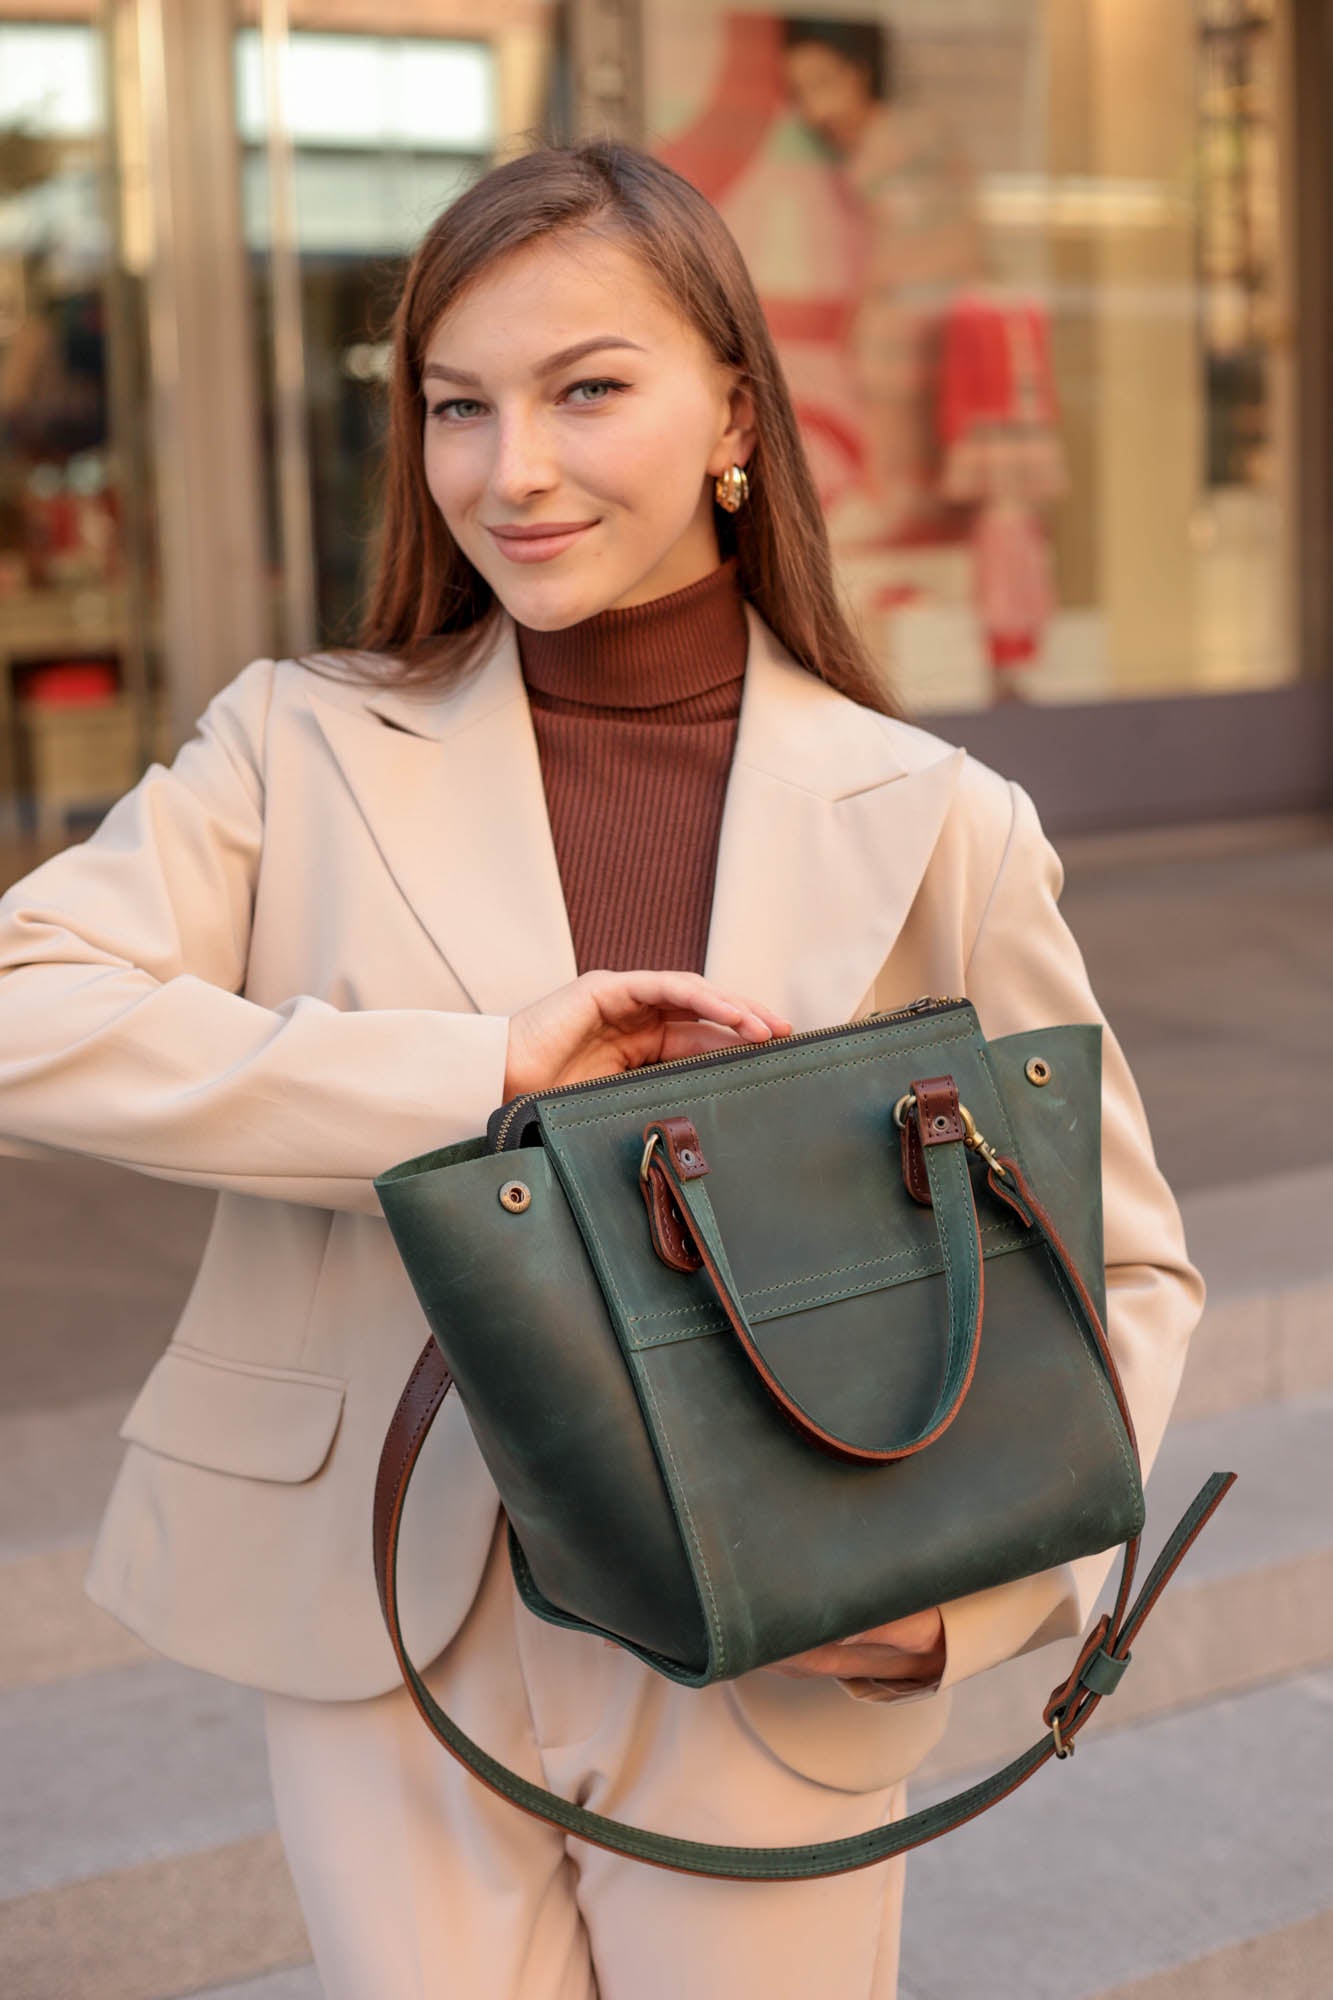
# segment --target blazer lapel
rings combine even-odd
[[[750,606],[750,646],[736,744],[724,807],[704,972],[719,987],[762,1000],[805,1029],[849,1019],[871,985],[903,923],[948,809],[963,753],[861,707],[798,666]],[[510,1014],[578,975],[513,622],[504,617],[492,648],[464,682],[440,694],[329,683],[311,688],[311,707],[398,888],[480,1012]]]
[[[462,684],[432,695],[389,687],[359,695],[353,706],[312,692],[313,711],[399,889],[480,1012],[510,1015],[578,974],[546,804],[537,747],[512,622],[504,618],[494,647]]]
[[[705,974],[721,987],[762,1001],[784,1013],[798,1030],[849,1020],[871,986],[903,924],[952,798],[964,752],[853,702],[799,666],[750,606],[751,643],[735,753],[722,824]]]

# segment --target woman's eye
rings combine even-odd
[[[428,406],[430,416],[434,419],[443,419],[449,412],[460,412],[464,415],[484,407],[474,399],[445,399]]]
[[[624,382],[607,378],[589,378],[571,385],[563,394],[563,400],[574,400],[576,405],[586,407],[608,401],[612,396],[628,387]],[[487,406],[477,399],[451,398],[428,404],[428,415],[434,420],[446,423],[468,421],[479,412],[484,412]]]
[[[595,395],[587,400],[599,402],[609,400],[611,395],[626,388],[625,383],[605,378],[596,378],[582,381],[575,384],[565,393],[572,398],[578,390],[607,391],[609,395]]]

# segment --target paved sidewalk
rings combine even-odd
[[[1184,1203],[1190,1242],[1210,1282],[1210,1304],[1149,1506],[1156,1525],[1205,1459],[1238,1463],[1243,1481],[1157,1616],[1119,1709],[1108,1703],[1076,1766],[1052,1767],[993,1817],[911,1859],[903,2000],[1313,2000],[1329,1990],[1333,1853],[1317,1745],[1333,1698],[1333,1525],[1317,1496],[1333,1442],[1333,1234],[1319,1225],[1333,1199],[1333,824],[1307,821],[1068,841],[1065,910],[1142,1088],[1162,1164]],[[75,1160],[37,1164],[0,1159],[0,1758],[11,1777],[0,1813],[0,1991],[40,2000],[320,2000],[268,1799],[257,1695],[155,1658],[81,1595],[87,1548],[121,1451],[115,1426],[168,1337],[196,1265],[212,1204],[208,1193]],[[924,1783],[938,1788],[1030,1734],[1031,1686],[1054,1684],[1050,1650],[977,1683]]]
[[[1251,1179],[1333,1161],[1333,820],[1302,819],[1148,835],[1105,836],[1061,843],[1067,874],[1061,907],[1083,949],[1098,999],[1128,1054],[1147,1107],[1160,1162],[1178,1192]]]

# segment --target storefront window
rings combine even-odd
[[[707,0],[426,0],[202,0],[188,12],[36,0],[0,11],[0,837],[71,838],[165,749],[220,681],[255,651],[341,641],[354,633],[373,556],[389,314],[412,245],[468,177],[543,132],[621,128],[679,167],[717,204],[748,257],[789,378],[849,602],[884,669],[915,713],[1276,688],[1296,678],[1293,547],[1299,430],[1294,403],[1289,15],[1284,0],[890,0],[801,14]],[[220,440],[245,439],[223,467],[235,519],[204,535],[190,501],[220,462]],[[222,269],[232,315],[219,335],[209,289]]]
[[[648,142],[717,203],[747,256],[781,353],[823,497],[845,590],[884,667],[915,710],[970,709],[1008,698],[1062,703],[1271,685],[1292,677],[1286,548],[1292,437],[1283,166],[1287,135],[1275,0],[1028,0],[903,0],[901,5],[800,16],[692,0],[652,0],[644,19]]]
[[[124,285],[117,286],[117,222],[109,195],[105,124],[105,45],[97,24],[67,19],[0,22],[0,828],[6,836],[59,842],[134,781],[152,738],[142,592],[145,579],[134,571],[135,523],[147,495],[131,472],[136,444],[122,424],[134,362]]]

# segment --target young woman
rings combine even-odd
[[[370,1558],[371,1494],[381,1439],[425,1330],[370,1183],[389,1164],[478,1132],[513,1093],[854,1017],[928,993],[968,993],[988,1035],[1101,1016],[1056,904],[1061,869],[1022,790],[893,714],[843,616],[786,391],[743,262],[714,211],[688,184],[635,149],[600,143],[528,154],[483,177],[434,224],[411,267],[396,324],[384,538],[362,654],[249,664],[213,701],[169,770],[155,765],[87,842],[38,868],[0,902],[0,1125],[12,1150],[73,1150],[221,1191],[202,1269],[177,1329],[123,1425],[127,1450],[85,1582],[91,1596],[165,1655],[263,1689],[276,1811],[328,2000],[714,2000],[891,1997],[896,1987],[900,1862],[825,1881],[754,1886],[671,1875],[577,1844],[487,1794],[436,1745],[402,1689],[376,1601]],[[1107,1565],[1099,1560],[995,1589],[704,1691],[681,1690],[615,1647],[537,1622],[515,1600],[493,1490],[459,1408],[448,1407],[416,1473],[399,1569],[406,1644],[462,1726],[532,1778],[600,1811],[697,1838],[772,1845],[845,1836],[903,1811],[903,1780],[943,1730],[947,1688],[1015,1652],[1079,1632]],[[1122,1053],[1105,1035],[1104,1176],[1109,1327],[1147,1463],[1159,1442],[1202,1296]]]

